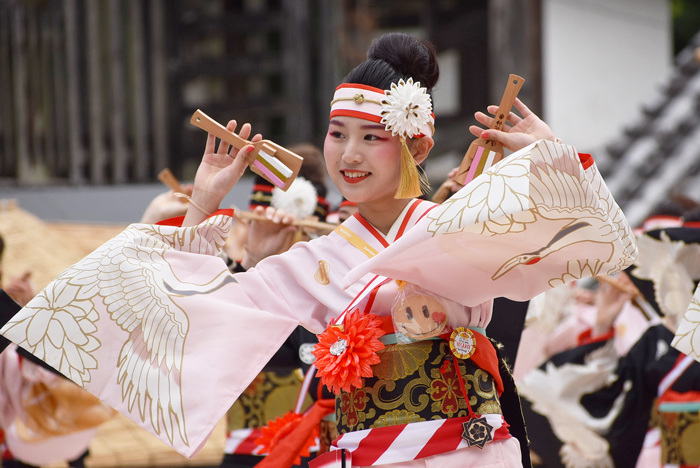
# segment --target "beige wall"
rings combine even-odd
[[[557,135],[580,151],[593,152],[611,140],[639,113],[641,104],[652,96],[654,90],[670,71],[672,62],[671,23],[669,0],[543,0],[543,77],[544,117]]]

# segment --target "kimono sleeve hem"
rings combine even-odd
[[[163,226],[182,227],[182,224],[184,221],[185,216],[178,216],[158,221],[160,222],[154,223],[157,225]],[[234,209],[218,209],[206,218],[205,220],[218,215],[225,215],[233,218]]]
[[[259,372],[253,372],[245,375],[250,375],[250,378],[241,379],[243,385],[238,387],[232,392],[228,400],[207,424],[211,427],[211,431],[199,440],[195,450],[186,456],[190,459],[197,454],[204,446],[211,436],[216,426],[226,415],[230,408],[238,399],[248,387],[259,373],[263,371],[264,367],[271,358],[269,355],[257,354],[258,359],[252,362],[251,366],[257,368]],[[296,325],[290,323],[289,329],[284,332],[279,334],[278,338],[268,349],[274,349],[273,355],[278,349],[282,347],[285,342],[296,328]]]

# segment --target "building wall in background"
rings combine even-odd
[[[594,152],[620,133],[624,124],[637,114],[642,103],[668,74],[672,66],[671,15],[669,0],[543,0],[543,116],[558,136],[581,151]]]

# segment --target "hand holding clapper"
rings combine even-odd
[[[482,138],[478,138],[471,143],[455,177],[454,180],[463,185],[465,185],[494,164],[501,160],[504,156],[504,152],[502,144],[494,140],[486,140]],[[523,78],[517,75],[511,74],[509,77],[508,83],[495,117],[489,129],[498,130],[503,130],[511,109],[514,103],[518,93],[524,82]]]
[[[249,164],[252,171],[261,176],[277,187],[285,191],[289,188],[296,177],[303,162],[303,158],[281,146],[269,140],[263,140],[253,143],[228,130],[223,126],[205,114],[201,110],[197,110],[191,118],[190,123],[205,130],[220,139],[228,143],[238,150],[247,145],[254,146],[255,159]]]

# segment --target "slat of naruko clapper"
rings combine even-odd
[[[281,146],[269,140],[262,140],[254,143],[244,139],[224,127],[198,109],[193,115],[190,122],[194,125],[205,130],[231,145],[238,150],[247,145],[252,145],[255,149],[255,158],[250,165],[252,171],[260,175],[276,186],[285,191],[289,188],[296,177],[303,162],[303,158]]]
[[[477,138],[470,145],[457,172],[454,180],[461,184],[465,185],[503,158],[504,152],[502,145],[498,142],[493,140],[486,140],[482,138]],[[503,130],[505,123],[519,91],[525,80],[518,75],[510,74],[507,86],[490,129],[499,130]]]

